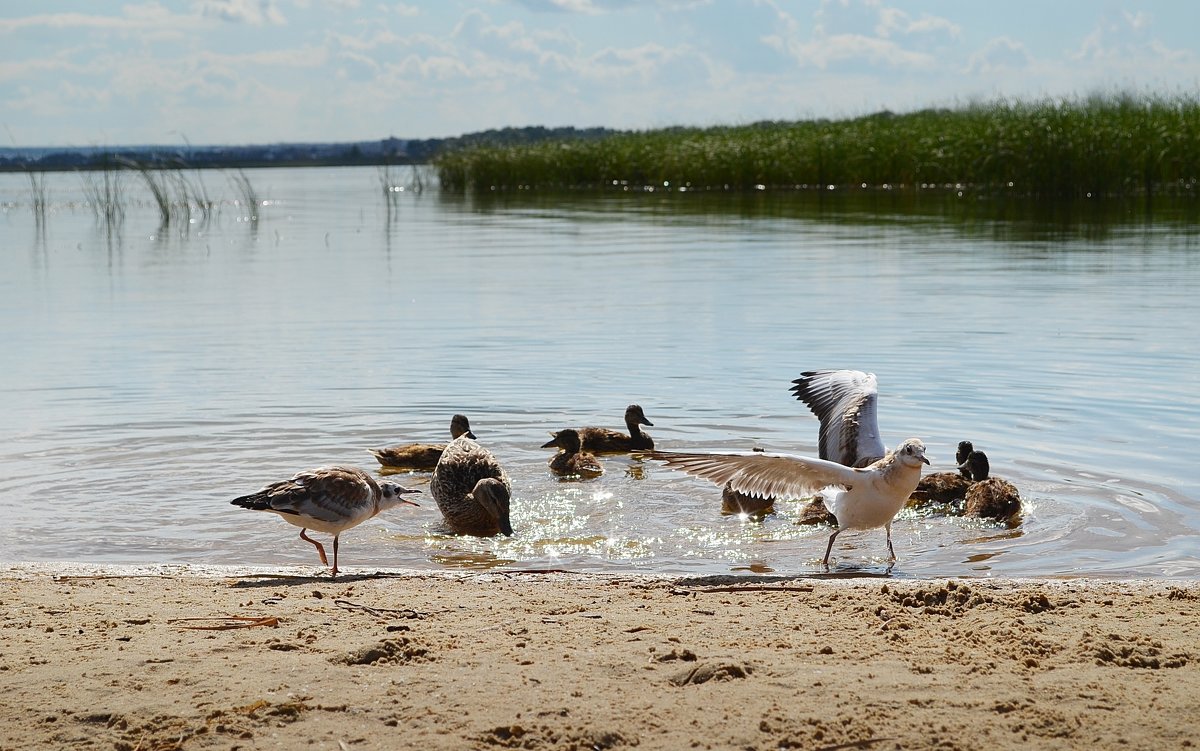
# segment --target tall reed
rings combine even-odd
[[[1006,100],[903,114],[882,113],[853,119],[763,123],[702,129],[679,128],[623,133],[602,139],[546,142],[515,147],[478,147],[443,154],[434,161],[443,189],[455,191],[546,189],[654,190],[883,189],[968,191],[1042,197],[1124,196],[1165,193],[1195,195],[1200,191],[1200,101],[1194,96],[1173,97],[1117,95],[1027,102]]]
[[[29,170],[27,176],[30,181],[31,199],[31,207],[34,214],[36,227],[39,231],[44,230],[48,203],[48,194],[46,186],[46,173]]]
[[[235,204],[246,211],[245,220],[256,225],[259,218],[260,200],[251,182],[244,172],[239,169],[236,173],[230,176],[229,180],[237,192],[239,198],[235,200]]]
[[[125,213],[124,188],[119,165],[113,160],[105,159],[103,169],[81,173],[82,186],[86,201],[98,219],[103,219],[110,228],[122,221]]]

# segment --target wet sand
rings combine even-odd
[[[1194,582],[925,580],[734,577],[692,580],[513,572],[456,576],[401,572],[383,575],[304,576],[313,569],[272,573],[178,567],[152,570],[11,564],[0,569],[0,748],[120,749],[607,749],[864,749],[1189,748],[1200,742],[1200,585]]]

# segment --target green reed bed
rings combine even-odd
[[[680,128],[625,133],[602,139],[547,142],[515,147],[480,147],[445,153],[434,163],[443,188],[462,192],[571,189],[638,190],[874,189],[964,191],[1043,197],[1098,197],[1160,194],[1195,195],[1200,189],[1200,101],[1194,98],[1116,96],[1071,100],[1024,102],[1001,101],[949,110],[928,110],[899,115],[886,113],[845,120],[772,123],[702,129]]]

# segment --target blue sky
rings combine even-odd
[[[749,123],[756,120],[851,116],[886,109],[901,111],[980,100],[1071,96],[1118,90],[1192,95],[1200,89],[1200,3],[1177,0],[811,0],[440,0],[436,2],[355,0],[135,0],[122,4],[78,0],[0,1],[0,121],[4,145],[212,144],[444,137],[495,127],[532,125],[631,128]]]

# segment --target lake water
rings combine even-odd
[[[450,414],[461,411],[513,476],[515,538],[486,540],[438,536],[436,505],[394,510],[343,536],[343,566],[442,569],[542,568],[671,574],[817,573],[829,529],[795,525],[795,503],[762,520],[721,515],[718,487],[629,457],[607,457],[605,476],[589,482],[559,482],[546,468],[548,430],[590,423],[618,427],[627,403],[643,405],[659,448],[708,450],[766,448],[816,455],[817,422],[787,389],[802,370],[845,366],[878,374],[884,442],[922,436],[936,469],[950,469],[957,441],[970,438],[1026,499],[1024,519],[1016,528],[953,517],[902,515],[895,524],[896,576],[1047,576],[1194,577],[1200,574],[1200,335],[1200,233],[1194,220],[1170,210],[1132,216],[1037,216],[955,209],[953,199],[916,212],[902,200],[878,197],[864,207],[844,200],[649,194],[487,201],[405,190],[388,208],[375,168],[246,171],[263,204],[254,222],[221,172],[200,177],[220,204],[209,221],[159,227],[157,211],[131,175],[125,182],[126,218],[114,227],[86,207],[78,174],[49,175],[45,227],[35,222],[25,175],[0,175],[0,350],[0,561],[318,565],[314,551],[282,519],[230,507],[229,500],[296,471],[332,462],[376,466],[366,448],[447,437]],[[842,535],[836,554],[841,572],[883,573],[886,553],[882,531]],[[400,478],[427,489],[427,475]]]

